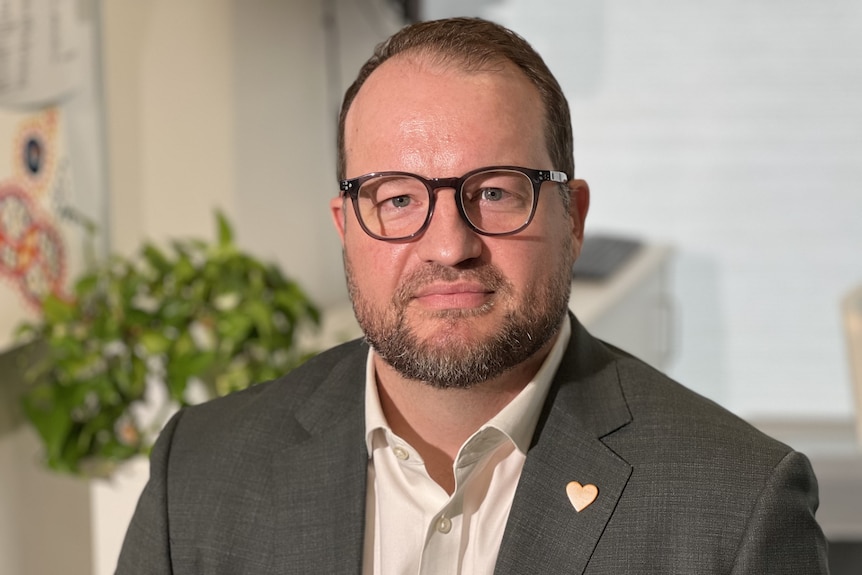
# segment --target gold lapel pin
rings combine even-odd
[[[583,485],[576,481],[571,481],[566,487],[566,492],[571,503],[577,512],[582,511],[594,502],[598,495],[598,488],[592,484]]]

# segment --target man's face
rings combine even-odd
[[[584,182],[570,182],[571,208],[566,210],[557,184],[543,183],[534,220],[525,230],[513,236],[489,237],[472,232],[458,214],[452,189],[440,189],[431,225],[420,237],[409,241],[385,242],[368,237],[361,229],[349,201],[334,198],[330,207],[343,243],[348,286],[360,326],[377,353],[403,376],[441,387],[465,388],[501,375],[549,345],[567,309],[572,264],[580,249],[588,192]],[[452,67],[432,66],[413,56],[400,55],[384,63],[369,77],[352,104],[345,123],[346,178],[377,171],[408,171],[428,178],[460,176],[473,169],[496,165],[512,165],[538,169],[553,169],[544,141],[544,114],[538,92],[515,66],[507,65],[493,72],[467,73]]]

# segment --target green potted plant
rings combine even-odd
[[[147,242],[133,257],[112,256],[106,263],[82,275],[75,283],[68,298],[49,296],[44,299],[40,320],[20,326],[17,333],[22,342],[33,342],[38,351],[24,372],[29,386],[23,397],[23,412],[43,440],[46,463],[54,470],[91,476],[108,476],[116,465],[134,456],[147,453],[167,414],[177,407],[195,402],[193,390],[206,390],[206,397],[220,396],[278,376],[297,366],[312,354],[297,343],[297,334],[307,326],[319,325],[319,311],[296,283],[287,279],[277,266],[264,263],[237,248],[229,222],[218,212],[218,240],[214,244],[192,239],[172,241],[166,249]]]

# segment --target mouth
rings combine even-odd
[[[490,303],[496,291],[480,283],[474,282],[459,282],[457,283],[434,283],[423,287],[415,291],[412,298],[413,302],[424,308],[432,310],[459,310],[479,308],[486,306]]]

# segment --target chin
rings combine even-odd
[[[421,313],[412,321],[407,321],[412,330],[418,335],[427,334],[428,339],[436,336],[451,337],[459,333],[469,336],[476,336],[481,331],[493,330],[499,328],[503,320],[493,318],[491,312],[494,307],[490,304],[476,308],[467,308],[432,310]]]

